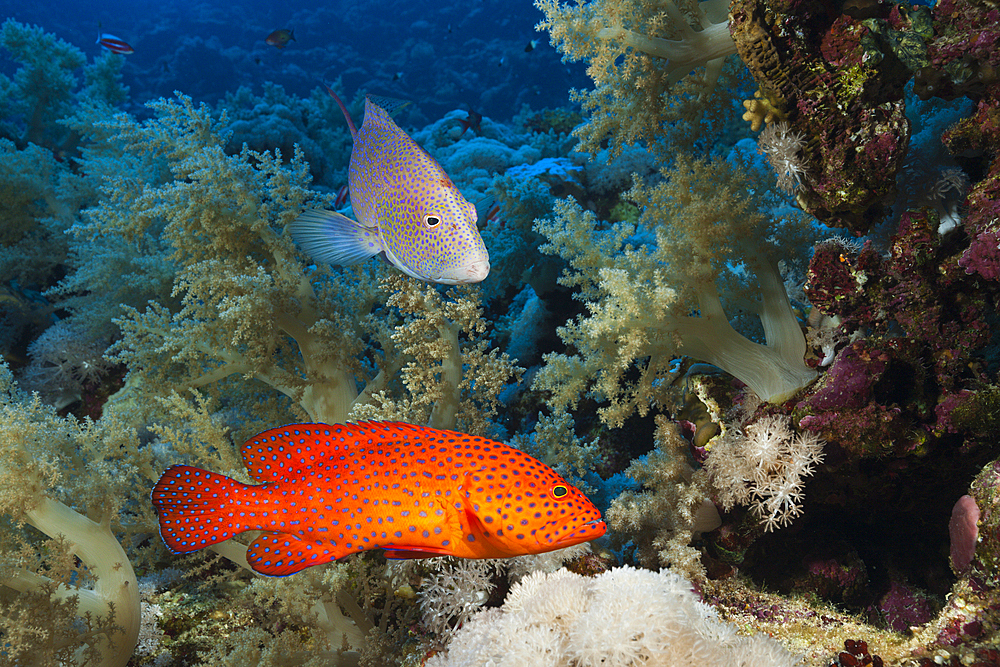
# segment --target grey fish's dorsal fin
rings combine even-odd
[[[408,105],[412,103],[412,101],[376,95],[366,95],[366,97],[372,104],[381,108],[389,118],[394,118],[396,114]]]

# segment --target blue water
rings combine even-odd
[[[101,52],[96,42],[99,27],[127,41],[136,51],[127,57],[122,76],[133,106],[180,91],[211,104],[244,84],[259,92],[264,81],[279,84],[292,94],[304,97],[320,83],[342,78],[344,92],[352,97],[356,90],[409,99],[431,120],[450,110],[470,107],[497,120],[510,119],[525,102],[535,109],[566,105],[568,88],[588,86],[582,64],[563,64],[545,35],[533,29],[542,16],[529,0],[470,0],[455,2],[401,0],[309,2],[155,2],[113,0],[93,6],[73,0],[17,2],[1,1],[2,17],[36,25],[85,51],[91,59]],[[264,43],[266,35],[279,28],[292,28],[296,39],[281,51]],[[5,54],[0,54],[0,71],[10,75],[15,69]],[[538,47],[529,52],[524,51],[530,40],[538,40]]]

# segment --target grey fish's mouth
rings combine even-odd
[[[488,260],[478,260],[464,267],[462,272],[468,277],[462,282],[469,283],[477,283],[482,281],[488,276],[490,269],[490,264]]]
[[[490,262],[484,259],[476,261],[446,273],[435,275],[428,277],[431,281],[443,284],[471,284],[480,282],[488,276],[490,269]]]

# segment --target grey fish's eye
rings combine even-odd
[[[440,217],[434,215],[428,214],[423,217],[423,221],[425,225],[429,228],[434,228],[438,226],[441,221]]]

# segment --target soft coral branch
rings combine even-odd
[[[765,344],[756,343],[735,330],[726,316],[717,290],[711,281],[698,287],[699,316],[695,317],[687,316],[672,320],[680,338],[677,352],[713,364],[744,382],[762,399],[773,402],[781,402],[812,381],[818,375],[803,362],[807,346],[800,325],[791,308],[784,286],[776,269],[770,262],[764,260],[757,263],[757,275],[761,292],[761,307],[758,315],[765,334]]]

